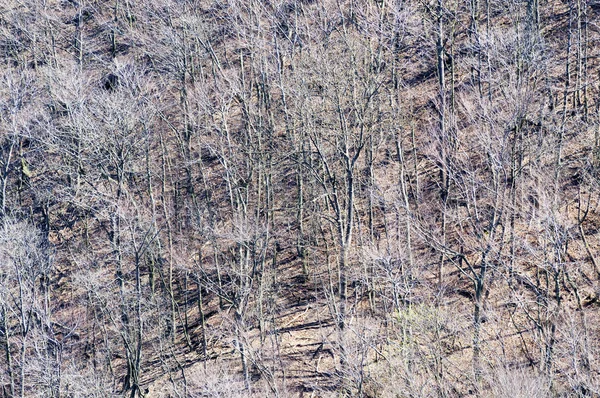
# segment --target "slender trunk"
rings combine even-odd
[[[6,308],[2,305],[0,308],[0,319],[2,322],[0,329],[0,333],[3,337],[3,344],[5,352],[6,366],[8,376],[10,385],[10,397],[15,396],[15,383],[13,369],[13,362],[12,358],[10,341],[9,336],[9,331]]]
[[[172,256],[173,252],[173,241],[172,232],[171,215],[167,208],[167,170],[169,166],[168,155],[167,156],[168,150],[161,134],[160,139],[162,150],[162,170],[161,199],[164,215],[167,227],[168,248],[169,258],[168,273],[166,283],[167,293],[169,297],[170,307],[170,315],[169,334],[173,343],[175,340],[176,310],[175,299],[173,289],[173,260]]]
[[[6,160],[3,161],[2,179],[1,183],[2,189],[1,195],[2,193],[1,202],[0,215],[2,218],[6,216],[6,197],[7,193],[8,177],[15,143],[12,141],[9,148],[8,154]]]
[[[442,213],[442,245],[446,245],[446,215],[449,184],[448,169],[447,149],[448,144],[446,126],[446,91],[445,68],[444,31],[444,0],[438,0],[437,11],[437,34],[436,43],[437,65],[439,100],[439,130],[440,138],[439,142],[440,160],[440,183],[441,187],[440,196],[443,208]],[[438,288],[441,292],[444,281],[444,269],[445,255],[443,250],[440,255],[438,270]]]

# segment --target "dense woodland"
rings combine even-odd
[[[600,397],[600,0],[0,0],[0,397],[505,397]]]

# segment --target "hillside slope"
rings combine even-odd
[[[600,215],[599,25],[600,5],[593,1],[323,0],[167,0],[152,4],[144,1],[4,0],[0,3],[0,347],[0,397],[320,397],[530,397],[599,395]]]

